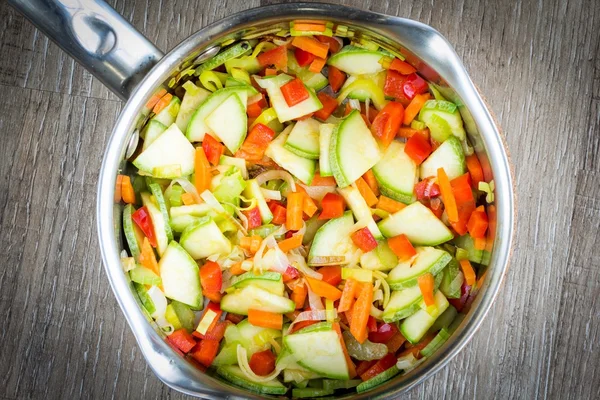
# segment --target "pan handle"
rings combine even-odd
[[[88,70],[106,86],[123,100],[127,100],[137,85],[147,73],[164,55],[158,48],[111,7],[102,0],[7,0],[10,4],[23,14],[41,31]]]

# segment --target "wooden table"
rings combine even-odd
[[[412,18],[434,26],[450,40],[498,117],[507,140],[514,167],[518,196],[518,226],[510,271],[496,303],[469,346],[442,371],[410,392],[407,398],[450,399],[600,398],[600,11],[599,0],[517,2],[448,0],[436,2],[406,1],[343,1],[357,7]],[[144,361],[109,287],[101,263],[94,220],[97,177],[104,148],[123,103],[5,3],[0,4],[0,84],[4,94],[0,103],[0,129],[3,143],[0,149],[0,226],[2,265],[0,275],[0,397],[5,398],[184,398],[158,381]],[[234,12],[273,1],[158,0],[138,1],[112,0],[111,4],[165,52],[205,25]]]

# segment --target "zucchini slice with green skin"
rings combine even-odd
[[[240,57],[248,53],[253,48],[248,41],[242,41],[229,47],[207,60],[202,64],[196,68],[195,75],[199,76],[203,71],[212,70],[224,64],[228,61],[232,59]]]
[[[305,158],[291,152],[283,146],[286,141],[288,136],[285,130],[280,134],[270,143],[265,152],[265,155],[271,158],[278,165],[289,172],[305,184],[310,185],[314,176],[316,167],[316,161]]]
[[[183,85],[186,90],[181,105],[180,109],[175,122],[182,132],[186,132],[189,122],[199,106],[211,93],[207,90],[196,86],[190,80]]]
[[[414,185],[418,180],[418,168],[416,164],[404,151],[405,144],[397,141],[392,141],[388,147],[383,157],[373,168],[373,172],[380,186],[380,190],[382,194],[395,200],[408,204],[415,202]]]
[[[321,176],[325,177],[333,175],[330,164],[328,155],[330,150],[330,146],[331,136],[335,128],[335,124],[324,123],[320,125],[319,136],[319,140],[320,154],[324,155],[323,157],[319,157],[319,172]]]
[[[146,150],[150,145],[153,142],[163,133],[166,131],[167,127],[161,123],[154,120],[150,120],[144,128],[140,134],[140,135],[144,140],[142,150]]]
[[[356,388],[357,392],[360,393],[364,392],[382,384],[400,373],[400,371],[394,364],[392,367],[384,371],[372,378],[360,384]]]
[[[424,304],[422,304],[423,308],[419,310],[414,314],[405,319],[400,326],[400,330],[403,336],[412,344],[418,343],[432,326],[437,318],[448,308],[449,303],[445,296],[439,291],[437,291],[434,296],[435,304],[431,307],[431,311],[427,310]]]
[[[138,262],[141,251],[144,235],[140,228],[134,223],[132,219],[132,215],[135,211],[133,204],[129,204],[124,207],[123,214],[123,228],[125,237],[130,251],[136,262]]]
[[[252,285],[261,288],[279,296],[283,296],[285,288],[281,274],[276,272],[266,272],[257,276],[251,271],[250,271],[234,278],[231,283],[231,290],[240,289]]]
[[[361,267],[365,269],[383,271],[389,271],[398,265],[398,257],[393,252],[386,241],[380,241],[375,249],[369,252],[362,254],[360,260]]]
[[[227,254],[231,252],[232,247],[230,242],[222,233],[215,222],[211,217],[206,216],[188,226],[181,235],[180,242],[181,246],[189,253],[192,258],[196,260],[216,254]]]
[[[199,274],[199,267],[186,250],[175,241],[171,241],[167,249],[160,259],[158,264],[163,286],[165,296],[173,300],[176,300],[189,306],[195,309],[201,308],[203,304],[203,298]]]
[[[413,314],[420,309],[420,305],[423,298],[422,294],[418,286],[414,286],[398,291],[393,291],[389,301],[383,313],[383,320],[388,323],[400,320]]]
[[[234,93],[229,96],[206,117],[204,122],[209,127],[216,137],[222,141],[229,151],[233,154],[237,151],[245,139],[247,131],[246,98],[247,94],[243,92],[241,93]]]
[[[225,311],[243,315],[248,315],[248,309],[257,309],[271,312],[284,314],[295,310],[295,302],[283,296],[276,295],[268,291],[257,286],[249,285],[241,289],[225,295],[221,301],[221,309]]]
[[[357,249],[350,237],[350,231],[354,224],[354,219],[351,211],[346,211],[343,216],[336,218],[330,220],[318,229],[313,240],[309,253],[307,261],[309,265],[339,265],[347,263],[346,256]]]
[[[383,237],[375,221],[372,217],[371,210],[357,188],[353,186],[349,186],[344,188],[338,189],[338,191],[342,196],[352,211],[357,221],[368,219],[370,220],[367,227],[376,240],[381,240]]]
[[[147,186],[150,190],[159,209],[165,222],[164,227],[167,238],[169,242],[173,239],[173,234],[170,225],[170,221],[169,214],[163,193],[161,187],[155,182],[153,178],[147,176]]]
[[[415,202],[379,222],[378,226],[384,236],[390,238],[404,233],[412,244],[419,245],[435,246],[452,239],[453,235],[443,222],[436,217],[431,210],[419,202]]]
[[[381,160],[382,154],[377,143],[359,112],[355,109],[348,116],[344,118],[340,124],[333,132],[330,145],[330,163],[335,180],[340,188],[348,186],[359,178]]]
[[[308,66],[304,67],[300,67],[292,51],[288,51],[288,67],[289,71],[295,75],[308,87],[318,91],[322,89],[328,85],[328,80],[322,73],[318,72],[317,73],[310,71]]]
[[[272,106],[274,108],[278,118],[281,123],[295,119],[319,110],[323,107],[321,103],[313,89],[306,88],[309,94],[308,98],[293,106],[288,106],[281,91],[282,86],[293,79],[290,75],[280,74],[275,76],[255,79],[258,85],[267,90],[268,95]]]
[[[176,96],[173,96],[169,104],[162,110],[151,119],[158,122],[159,122],[165,126],[169,126],[174,123],[179,112],[181,103],[180,99]]]
[[[461,115],[456,104],[445,100],[428,100],[421,109],[419,115],[419,120],[423,121],[430,130],[432,139],[439,143],[443,142],[453,135],[460,140],[465,140],[466,136]]]
[[[172,166],[179,166],[178,171],[174,171],[170,176],[162,176],[170,179],[191,175],[194,171],[194,162],[195,150],[193,146],[178,128],[176,124],[172,124],[141,153],[133,162],[136,167],[147,174],[154,176],[155,169],[165,169]]]
[[[327,64],[335,67],[351,75],[356,75],[373,74],[384,70],[380,62],[380,61],[386,54],[379,51],[374,51],[350,45],[346,45],[339,52],[333,55],[328,59]]]
[[[320,151],[320,144],[319,140],[320,128],[321,123],[311,117],[297,122],[292,129],[285,142],[284,147],[290,151],[302,157],[317,160],[319,159]]]
[[[399,263],[394,269],[389,272],[387,280],[391,289],[396,290],[416,286],[418,282],[418,278],[425,273],[430,273],[435,276],[445,268],[451,260],[452,256],[446,252],[432,247],[416,247],[417,254],[414,259],[404,262]]]
[[[270,210],[258,183],[255,179],[247,180],[247,185],[243,193],[244,196],[249,199],[256,199],[258,208],[259,208],[262,224],[268,224],[272,221],[273,217],[271,210]]]
[[[141,195],[143,205],[147,208],[150,218],[152,222],[157,243],[157,250],[160,256],[162,257],[166,250],[169,243],[166,229],[169,222],[165,220],[162,213],[149,193],[143,191]]]
[[[464,152],[461,143],[456,137],[452,136],[442,143],[420,166],[420,178],[423,179],[433,176],[437,176],[437,170],[442,167],[450,180],[458,177],[462,175],[466,172],[466,165]]]
[[[262,394],[283,395],[288,391],[287,387],[285,386],[275,378],[273,380],[266,382],[260,382],[260,383],[249,380],[239,367],[236,365],[225,365],[217,368],[216,373],[223,378],[237,386]]]
[[[444,295],[448,298],[460,298],[461,294],[461,288],[464,281],[464,275],[460,269],[458,261],[454,258],[452,258],[447,267],[443,272],[442,283],[441,281],[440,289]]]
[[[345,356],[338,334],[332,327],[332,323],[320,323],[308,327],[290,335],[285,336],[283,340],[285,345],[292,353],[295,357],[299,365],[324,377],[335,379],[349,379],[348,368]]]

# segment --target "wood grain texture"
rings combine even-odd
[[[600,339],[600,256],[598,231],[600,218],[600,2],[594,0],[519,2],[448,0],[435,2],[346,0],[333,2],[420,20],[438,29],[454,46],[503,127],[515,169],[518,200],[518,227],[511,267],[497,301],[470,345],[438,374],[408,393],[407,398],[453,399],[457,398],[506,399],[560,398],[585,399],[600,398],[600,362],[598,343]],[[113,297],[102,270],[93,220],[97,175],[104,145],[121,106],[114,96],[4,2],[0,4],[0,84],[6,100],[0,103],[0,133],[4,140],[0,152],[0,234],[4,266],[0,274],[0,344],[0,398],[185,398],[160,383],[145,363]],[[111,4],[164,51],[205,25],[241,9],[281,1],[113,0]]]

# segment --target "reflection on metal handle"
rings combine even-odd
[[[124,100],[128,99],[135,87],[150,69],[163,57],[163,53],[111,7],[102,0],[8,0],[10,4],[22,13],[37,27],[86,68],[105,85]]]

